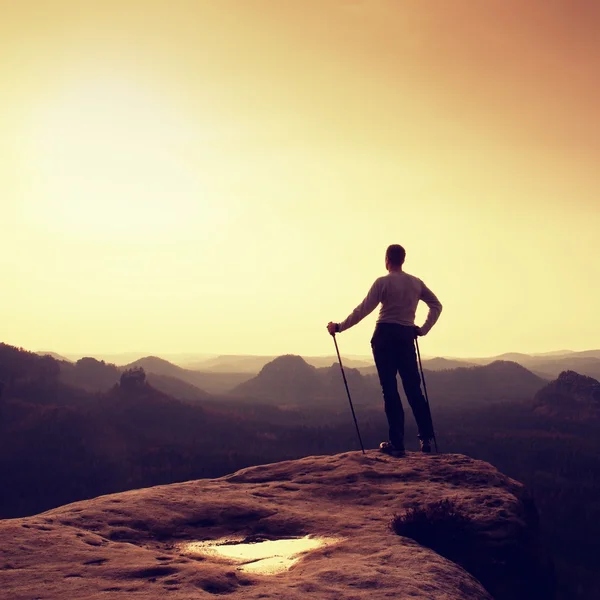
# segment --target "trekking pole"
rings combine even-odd
[[[436,453],[438,453],[438,449],[437,442],[434,430],[429,401],[423,369],[422,365],[421,358],[418,341],[418,337],[415,337],[415,342],[421,375],[421,379],[423,383],[424,394],[429,415],[431,425],[434,444]]]
[[[335,334],[332,334],[340,367],[342,374],[343,379],[347,393],[352,414],[356,428],[357,433],[363,455],[365,452],[360,433],[357,421],[350,394],[342,363]]]

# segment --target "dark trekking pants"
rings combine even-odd
[[[404,412],[397,385],[396,373],[400,374],[406,396],[415,418],[420,439],[433,439],[433,428],[429,409],[422,392],[416,353],[414,327],[388,323],[377,323],[371,342],[372,350],[384,398],[385,410],[389,425],[389,439],[396,448],[404,448]]]

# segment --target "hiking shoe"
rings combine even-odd
[[[379,449],[380,451],[395,457],[402,457],[406,456],[405,449],[403,448],[396,448],[390,441],[385,441],[380,443]]]
[[[430,453],[432,452],[431,441],[429,438],[423,438],[421,439],[420,440],[420,446],[421,452],[426,453]]]

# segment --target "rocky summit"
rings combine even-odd
[[[93,600],[144,599],[190,600],[225,595],[235,600],[264,598],[352,600],[383,598],[442,600],[524,599],[551,598],[551,567],[543,553],[535,508],[521,485],[486,463],[460,455],[426,455],[409,453],[406,458],[393,458],[375,451],[311,457],[249,468],[219,479],[192,481],[125,492],[74,503],[32,517],[0,521],[0,586],[3,598],[14,600],[42,600],[77,599]],[[447,552],[445,556],[412,537],[399,535],[389,526],[394,517],[447,500],[469,520],[473,535],[463,540],[446,540],[442,547],[460,546],[472,558],[461,566]],[[295,539],[304,542],[304,549],[291,551],[290,563],[271,572],[251,567],[260,560],[282,560],[275,548]],[[237,556],[231,551],[238,542],[257,546],[255,554]]]
[[[572,371],[563,371],[557,379],[549,383],[537,393],[534,399],[534,406],[539,413],[569,421],[587,421],[600,419],[600,383],[594,378],[582,375]]]

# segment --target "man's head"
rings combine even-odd
[[[406,254],[405,249],[401,246],[397,244],[392,244],[387,248],[385,258],[386,269],[389,271],[394,270],[401,270],[403,264],[405,259]]]

